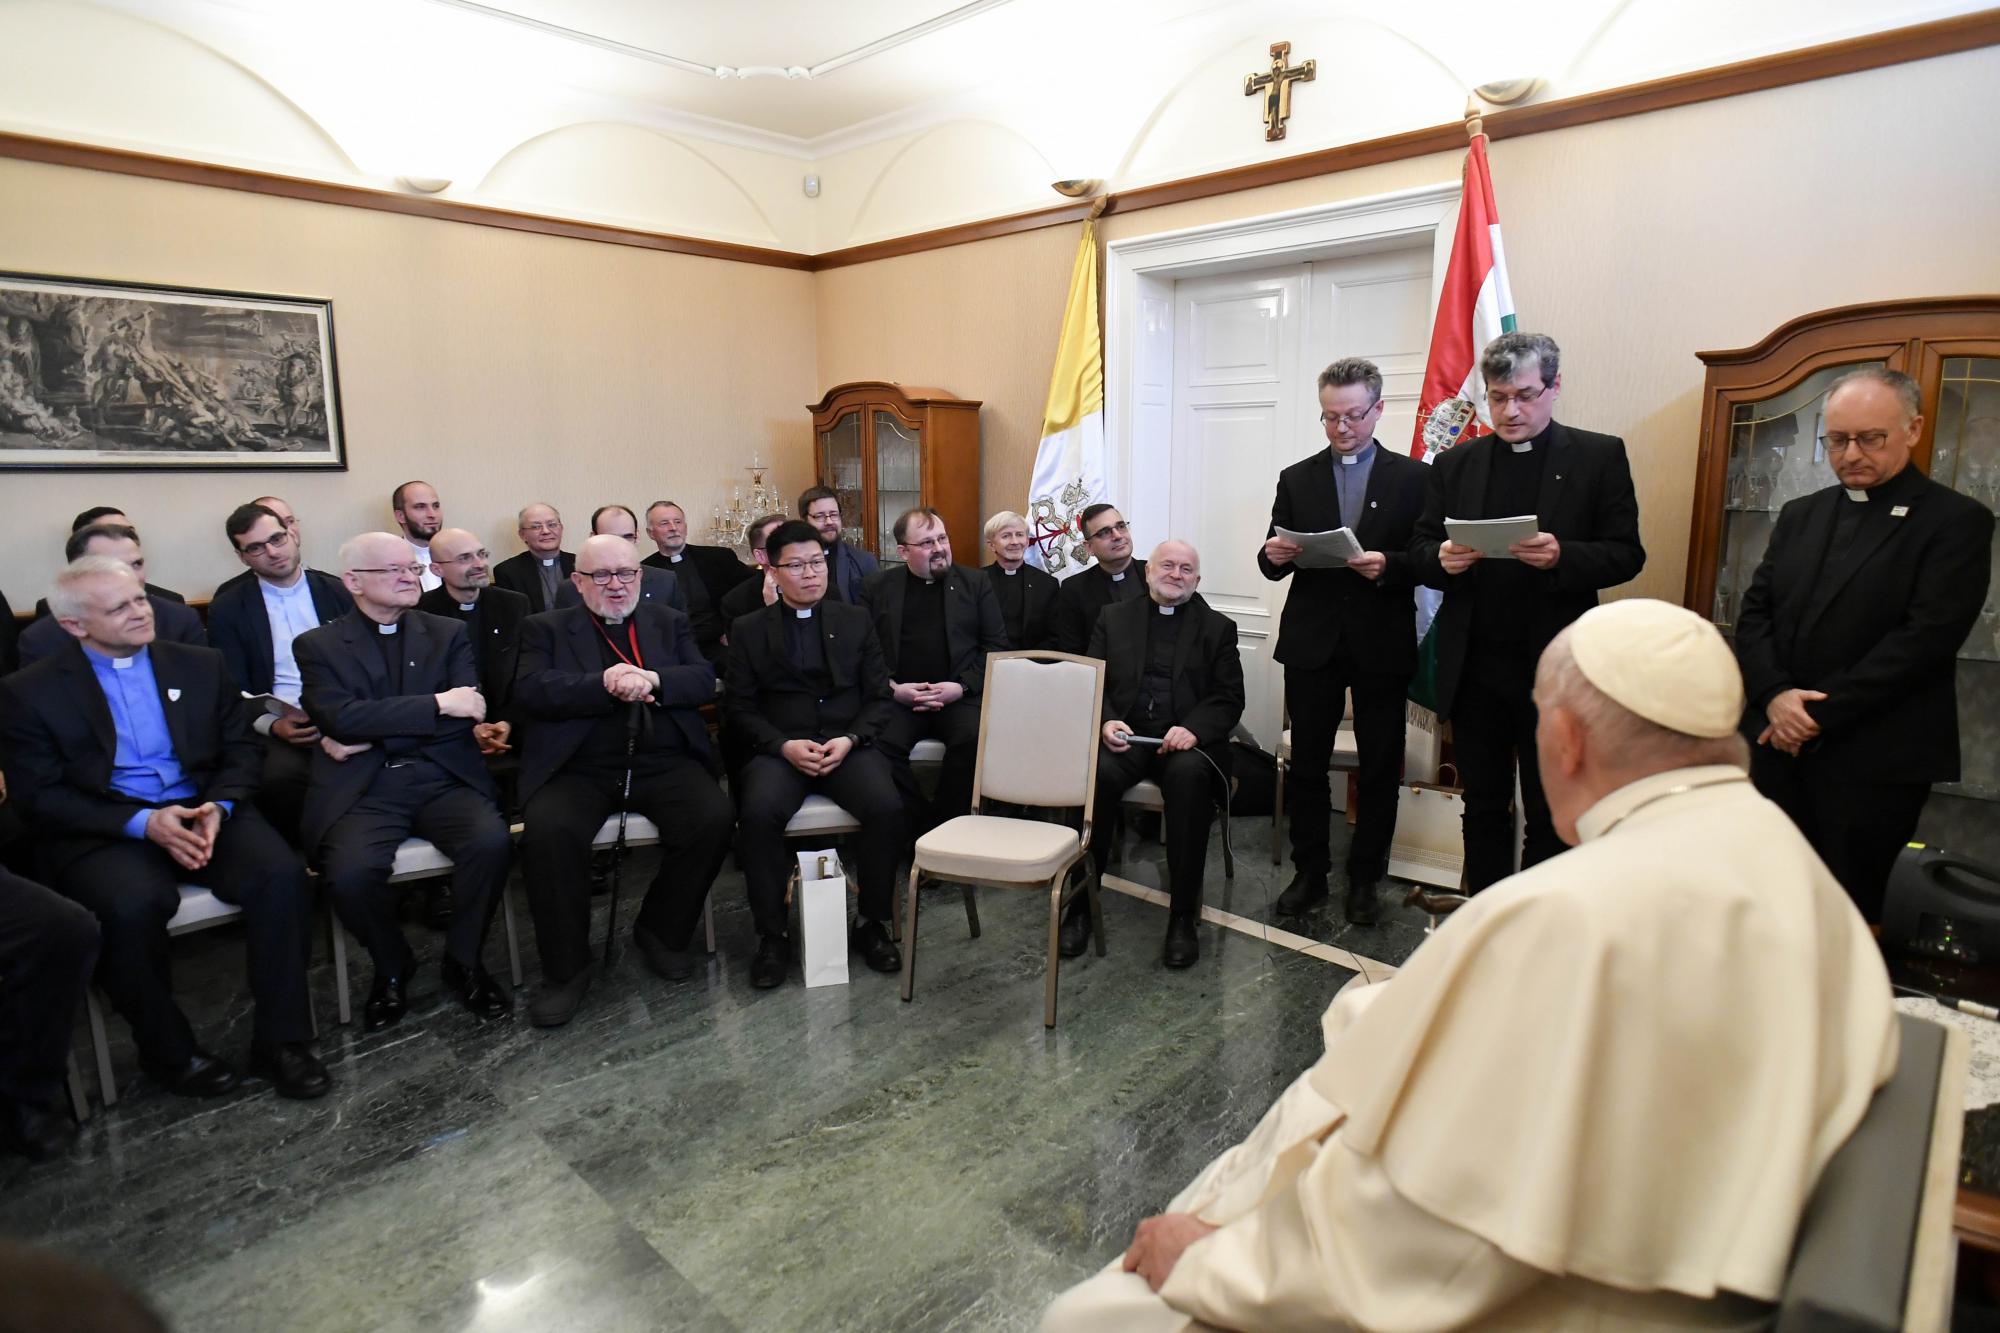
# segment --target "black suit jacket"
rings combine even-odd
[[[493,583],[526,597],[532,615],[551,609],[546,603],[540,577],[538,558],[533,552],[525,550],[498,563],[492,570]],[[563,578],[558,590],[568,586],[568,578],[573,573],[576,557],[572,552],[560,551],[557,556]]]
[[[208,634],[211,645],[220,651],[239,690],[255,694],[269,694],[274,684],[274,646],[260,581],[253,575],[246,579],[235,579],[221,586],[209,606]],[[339,577],[309,568],[305,572],[319,624],[327,624],[354,610],[352,597]]]
[[[868,577],[878,571],[880,563],[872,553],[845,541],[839,541],[827,549],[829,563],[828,574],[828,597],[857,605],[862,600],[864,583]]]
[[[785,619],[795,613],[781,600],[738,619],[730,626],[724,714],[732,734],[741,738],[747,753],[778,754],[786,740],[853,734],[859,743],[871,743],[895,713],[889,674],[868,612],[859,606],[823,599],[818,607],[822,647],[832,682],[832,692],[820,697],[791,662],[787,649]]]
[[[302,846],[317,849],[329,829],[361,798],[388,761],[380,742],[393,737],[417,737],[422,754],[480,793],[497,800],[496,786],[474,740],[470,720],[440,715],[433,696],[453,687],[479,686],[477,657],[462,623],[413,609],[402,615],[399,634],[406,657],[401,695],[390,695],[386,667],[376,642],[377,624],[358,611],[295,639],[294,650],[303,677],[302,706],[323,734],[346,744],[370,743],[371,748],[340,763],[319,748],[313,752],[311,781],[301,822]]]
[[[1408,548],[1424,506],[1427,473],[1424,465],[1376,443],[1356,532],[1364,550],[1383,552],[1386,566],[1381,577],[1372,581],[1349,569],[1299,569],[1295,564],[1273,565],[1260,548],[1256,560],[1267,580],[1293,579],[1282,614],[1274,661],[1308,670],[1327,666],[1343,642],[1351,643],[1372,670],[1408,678],[1416,671],[1414,574]],[[1330,446],[1282,471],[1278,480],[1267,539],[1281,526],[1297,532],[1322,532],[1342,526],[1334,469],[1340,467]]]
[[[1100,613],[1111,603],[1111,577],[1099,564],[1094,564],[1062,581],[1057,603],[1056,626],[1058,645],[1061,651],[1073,654],[1086,654]],[[1139,600],[1147,600],[1144,588],[1146,570],[1145,561],[1134,558],[1126,570],[1126,578],[1139,580]]]
[[[167,600],[149,591],[148,598],[155,615],[156,642],[169,642],[198,647],[209,647],[201,619],[195,611],[178,600]],[[25,667],[52,655],[73,640],[53,616],[45,613],[45,604],[41,616],[20,633],[17,648],[20,666]]]
[[[1008,646],[999,604],[989,583],[975,570],[953,564],[944,576],[946,645],[950,660],[950,678],[961,685],[969,697],[982,692],[987,653],[1006,651]],[[879,569],[863,582],[862,604],[869,612],[890,678],[900,682],[899,662],[903,607],[909,576],[905,565]]]
[[[1556,568],[1540,572],[1541,590],[1531,630],[1536,654],[1567,625],[1598,603],[1598,591],[1632,580],[1645,566],[1636,498],[1623,439],[1550,423],[1536,512],[1540,529],[1558,537],[1561,550]],[[1507,517],[1488,508],[1487,491],[1494,451],[1510,447],[1496,436],[1483,436],[1446,451],[1431,466],[1425,508],[1409,549],[1417,581],[1444,593],[1436,621],[1439,715],[1448,719],[1469,648],[1473,599],[1479,595],[1481,562],[1456,577],[1444,573],[1437,554],[1446,536],[1444,520]]]
[[[519,792],[523,803],[574,757],[601,717],[628,707],[605,691],[599,633],[589,608],[578,606],[530,617],[523,627],[520,668],[515,687],[517,706],[525,721]],[[707,728],[698,710],[714,698],[715,671],[694,641],[689,617],[672,609],[641,604],[631,618],[645,669],[659,673],[660,683],[652,703],[642,705],[646,726],[677,726],[691,753],[713,766]]]
[[[725,627],[733,626],[736,620],[767,605],[763,600],[763,569],[757,568],[755,580],[746,580],[732,588],[718,603],[718,610]]]
[[[1023,600],[1021,642],[1009,642],[1009,648],[1017,650],[1056,649],[1058,645],[1056,629],[1056,608],[1061,586],[1053,576],[1031,565],[1023,564],[1014,575],[1009,575],[996,563],[988,563],[983,570],[994,591],[997,605],[1002,591],[1009,581],[1018,581]],[[1004,629],[1005,615],[1003,608],[1002,615]]]
[[[1235,621],[1213,609],[1196,593],[1175,614],[1184,618],[1175,645],[1173,664],[1173,707],[1176,723],[1194,733],[1204,747],[1225,743],[1243,714],[1246,698]],[[1089,655],[1105,660],[1103,721],[1128,720],[1136,708],[1146,661],[1148,618],[1156,614],[1155,603],[1148,597],[1104,607],[1093,632]]]
[[[708,592],[712,602],[719,607],[721,598],[738,584],[759,573],[756,567],[744,563],[729,548],[688,544],[683,549],[684,560],[692,565]],[[671,572],[676,568],[670,558],[656,551],[641,562],[645,566]]]
[[[111,788],[117,741],[111,710],[82,648],[66,634],[56,653],[0,682],[0,733],[11,800],[19,802],[33,824],[44,871],[53,877],[78,857],[107,843],[125,840],[123,827],[137,811],[151,807]],[[198,791],[181,803],[195,805],[210,801],[248,801],[258,790],[263,762],[262,744],[250,728],[245,704],[219,653],[209,648],[155,641],[149,653],[177,760]]]
[[[1913,465],[1872,492],[1869,504],[1889,507],[1888,520],[1868,523],[1842,575],[1821,577],[1840,506],[1850,503],[1838,484],[1785,504],[1739,611],[1735,641],[1746,689],[1745,735],[1754,742],[1765,723],[1769,699],[1788,687],[1822,691],[1829,697],[1806,706],[1822,731],[1801,753],[1834,772],[1865,781],[1931,783],[1960,777],[1955,658],[1984,605],[1990,576],[1994,515],[1981,504],[1923,476]],[[1789,755],[1759,749],[1758,763],[1792,763]]]
[[[5,596],[4,591],[0,591],[0,676],[14,671],[18,661],[17,643],[19,628],[13,611]]]
[[[522,627],[531,614],[527,597],[506,588],[491,585],[482,591],[479,601],[481,641],[476,647],[480,688],[488,703],[487,721],[506,721],[512,719],[512,696],[521,644]],[[447,619],[457,620],[457,604],[444,587],[424,592],[416,609]]]

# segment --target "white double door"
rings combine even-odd
[[[1327,446],[1318,418],[1317,374],[1333,360],[1354,355],[1372,360],[1383,374],[1386,409],[1374,432],[1383,447],[1409,452],[1429,341],[1432,289],[1432,246],[1427,236],[1421,243],[1271,268],[1181,279],[1174,286],[1174,341],[1169,493],[1170,533],[1140,535],[1141,555],[1161,535],[1193,542],[1201,554],[1203,598],[1237,622],[1247,693],[1246,724],[1267,751],[1277,745],[1282,704],[1282,669],[1271,658],[1288,581],[1267,581],[1255,563],[1270,517],[1277,475],[1285,467]]]

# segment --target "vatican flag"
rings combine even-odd
[[[1027,559],[1061,579],[1086,567],[1090,558],[1077,523],[1083,509],[1105,499],[1104,378],[1099,314],[1097,243],[1094,218],[1085,222],[1074,262],[1026,512],[1032,542]]]

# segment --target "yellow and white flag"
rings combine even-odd
[[[1086,219],[1075,258],[1026,511],[1032,541],[1027,559],[1062,579],[1086,567],[1091,560],[1077,525],[1081,510],[1106,498],[1104,442],[1104,377],[1097,288],[1098,266],[1095,222]]]

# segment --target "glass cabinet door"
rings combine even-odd
[[[1859,365],[1882,365],[1879,361],[1827,366],[1769,399],[1736,403],[1732,410],[1721,547],[1711,619],[1731,637],[1742,599],[1765,552],[1778,511],[1791,500],[1832,484],[1835,478],[1819,440],[1825,395],[1835,380]]]
[[[1992,509],[2000,509],[2000,357],[1948,357],[1943,360],[1929,476]],[[1995,564],[1982,614],[1959,651],[1957,692],[1960,716],[1961,782],[1941,785],[1939,790],[1989,803],[2000,803],[2000,544],[1993,552]],[[2000,804],[1986,804],[1983,819],[2000,821]]]
[[[920,438],[916,431],[906,427],[887,412],[875,412],[874,417],[877,555],[884,562],[900,562],[893,530],[896,519],[905,511],[922,503]]]
[[[825,461],[825,482],[837,492],[845,524],[858,525],[864,510],[864,460],[862,442],[862,413],[858,409],[841,414],[829,429],[820,433]],[[853,540],[857,534],[851,525],[843,531],[843,536]]]

